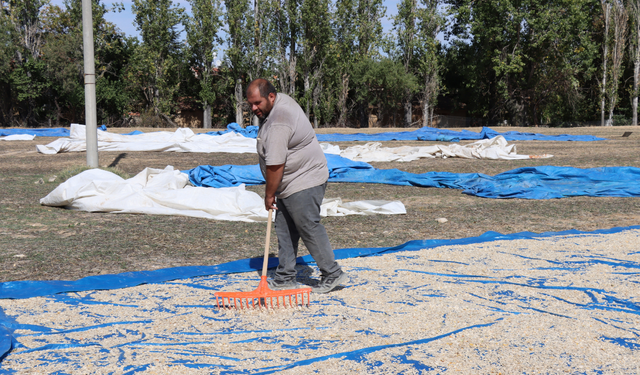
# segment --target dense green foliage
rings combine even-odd
[[[468,117],[473,125],[541,125],[564,126],[597,120],[606,113],[614,124],[629,122],[633,115],[639,72],[637,10],[619,0],[404,0],[398,1],[391,32],[384,35],[381,21],[388,11],[381,0],[190,0],[190,14],[170,0],[133,0],[132,8],[140,38],[127,37],[104,18],[105,13],[122,11],[119,4],[110,9],[100,0],[93,0],[98,122],[113,126],[131,126],[133,117],[143,120],[142,126],[176,126],[176,117],[184,110],[203,110],[203,127],[222,126],[235,121],[247,126],[253,121],[242,96],[249,81],[261,76],[270,79],[279,90],[297,99],[315,126],[433,126],[433,113]],[[49,5],[48,0],[0,0],[0,126],[57,126],[84,121],[84,93],[81,0],[65,0],[63,7]],[[619,12],[607,18],[605,8]]]

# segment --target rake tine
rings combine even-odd
[[[296,290],[288,290],[280,291],[270,290],[268,286],[267,279],[268,254],[271,230],[272,216],[273,210],[269,210],[267,224],[267,234],[265,244],[262,275],[260,283],[254,291],[250,292],[221,292],[215,293],[216,299],[216,303],[219,308],[224,307],[231,308],[232,299],[234,309],[262,308],[267,309],[283,307],[286,308],[287,306],[294,307],[294,300],[296,306],[305,304],[305,294],[306,296],[306,305],[310,306],[310,294],[311,288],[303,288]],[[225,307],[225,297],[229,301]]]

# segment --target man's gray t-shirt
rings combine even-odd
[[[295,100],[285,94],[278,93],[272,109],[270,113],[260,126],[257,138],[257,150],[262,174],[266,177],[266,166],[280,165],[284,164],[284,175],[276,193],[278,197],[285,198],[297,192],[326,183],[329,176],[326,158],[317,140],[314,130],[302,109]]]

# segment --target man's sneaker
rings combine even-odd
[[[339,274],[335,275],[324,276],[317,285],[312,287],[312,292],[317,293],[327,293],[339,286],[342,283],[346,281],[348,277],[346,273],[341,270]]]
[[[294,289],[298,287],[298,283],[293,279],[288,280],[274,279],[269,279],[267,282],[270,289],[273,290],[279,290]]]

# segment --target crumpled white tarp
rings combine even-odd
[[[324,153],[336,154],[355,161],[374,162],[388,162],[393,161],[406,162],[424,158],[443,158],[454,157],[472,159],[505,159],[510,160],[519,159],[548,158],[554,155],[517,155],[516,145],[509,145],[503,135],[489,139],[481,140],[465,145],[454,144],[425,146],[421,147],[406,146],[391,148],[382,146],[381,142],[371,142],[364,145],[353,146],[341,151],[339,146],[327,143],[321,143]],[[239,153],[256,153],[256,140],[234,132],[221,135],[195,134],[190,128],[180,128],[173,132],[162,131],[133,135],[115,134],[97,129],[98,151],[154,151],[208,153],[218,152]],[[36,145],[37,151],[44,154],[55,154],[63,152],[71,152],[86,151],[86,125],[71,124],[70,138],[60,138],[46,145]]]
[[[37,135],[25,134],[15,134],[11,135],[0,137],[0,140],[8,141],[27,140],[33,140],[36,136]]]
[[[509,160],[518,159],[549,158],[553,156],[548,154],[540,155],[517,155],[516,145],[509,145],[503,136],[497,136],[493,138],[481,140],[465,145],[456,144],[423,146],[422,147],[404,146],[392,148],[382,146],[381,142],[371,142],[364,145],[351,146],[342,151],[339,146],[326,143],[321,143],[324,153],[335,154],[355,161],[372,162],[387,162],[391,161],[406,162],[424,158],[445,158],[454,157],[472,159],[505,159]]]
[[[131,135],[111,133],[97,129],[98,151],[160,151],[206,153],[218,152],[239,153],[256,153],[256,139],[248,138],[237,133],[231,132],[221,135],[195,134],[190,128],[179,128],[174,132],[162,131]],[[66,152],[75,152],[86,151],[86,125],[71,124],[70,133],[70,138],[60,138],[46,145],[36,145],[37,151],[44,154],[54,154]]]
[[[227,188],[190,187],[187,175],[169,165],[164,169],[146,168],[136,176],[126,180],[113,173],[99,169],[90,169],[70,178],[40,200],[41,205],[63,207],[71,209],[92,212],[128,213],[189,216],[220,220],[254,222],[267,220],[267,212],[264,208],[264,200],[256,193],[246,190],[244,185]],[[380,214],[406,214],[405,206],[400,201],[378,201],[374,200],[343,203],[340,198],[324,200],[321,209],[321,216],[334,216]]]

